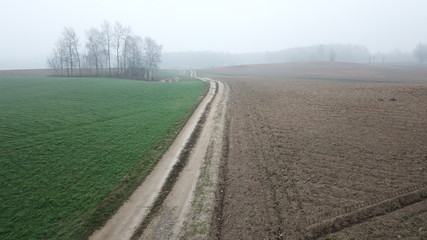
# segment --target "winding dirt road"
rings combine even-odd
[[[201,79],[210,83],[210,87],[207,95],[199,105],[171,146],[148,177],[107,223],[103,227],[92,234],[89,239],[93,240],[108,239],[120,240],[130,239],[149,212],[154,202],[171,171],[177,162],[180,155],[203,114],[207,110],[206,119],[196,143],[190,155],[186,166],[182,171],[177,180],[172,190],[163,203],[159,211],[148,225],[142,235],[138,239],[173,239],[177,238],[185,218],[190,208],[193,194],[199,175],[201,166],[205,158],[213,127],[214,117],[218,105],[223,98],[214,96],[223,96],[224,85],[220,82],[208,79]],[[207,106],[211,101],[211,107],[207,109]]]

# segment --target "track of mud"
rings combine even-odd
[[[214,126],[218,127],[215,120],[218,113],[218,109],[223,99],[224,85],[220,82],[215,82],[217,91],[213,100],[208,106],[206,114],[203,117],[203,121],[196,141],[188,157],[187,164],[182,170],[173,188],[157,212],[152,218],[145,228],[141,235],[138,239],[177,239],[183,228],[184,222],[188,217],[190,210],[192,210],[191,204],[193,199],[196,186],[199,179],[200,171],[205,160],[213,137]]]

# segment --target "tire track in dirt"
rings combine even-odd
[[[132,239],[177,239],[181,232],[184,223],[190,213],[193,196],[202,166],[208,152],[208,149],[211,144],[213,129],[217,113],[218,114],[217,110],[223,99],[224,85],[220,82],[207,79],[202,80],[210,81],[215,84],[216,88],[215,96],[207,107],[207,111],[204,116],[205,120],[200,126],[200,131],[196,142],[188,158],[186,166],[182,170],[178,177],[176,182],[166,198],[159,208],[157,213],[152,216],[144,227],[143,231],[138,232]],[[225,111],[225,108],[221,110]]]
[[[226,156],[229,148],[228,143],[228,114],[227,114],[229,94],[229,89],[228,85],[224,84],[224,90],[222,95],[216,96],[222,99],[219,103],[214,119],[215,121],[207,153],[203,164],[201,170],[198,182],[195,190],[191,208],[187,216],[178,239],[193,240],[204,240],[215,239],[217,218],[218,214],[218,196],[221,196],[219,187],[221,183],[221,167],[224,162]]]
[[[381,216],[427,199],[427,186],[418,190],[397,196],[397,197],[388,199],[356,210],[342,215],[324,220],[320,222],[307,227],[306,232],[304,239],[310,240],[319,238],[328,234],[340,231],[345,228],[367,221],[372,218],[377,216]]]

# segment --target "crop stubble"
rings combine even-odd
[[[360,215],[366,207],[379,205],[379,216],[404,206],[389,207],[383,201],[415,191],[421,192],[415,200],[421,202],[414,214],[420,226],[414,236],[426,234],[426,220],[425,188],[427,184],[427,107],[427,85],[423,83],[361,83],[318,81],[287,78],[248,78],[228,77],[223,79],[230,85],[231,93],[229,132],[229,151],[223,176],[224,180],[222,206],[219,227],[219,239],[293,239],[316,238],[339,230],[343,227],[366,221],[374,221],[369,214],[355,221],[332,228],[323,222],[350,214],[347,220]],[[365,236],[382,230],[372,231],[362,227],[353,231],[347,227],[344,237],[357,233]],[[381,233],[384,239],[395,235],[393,224]],[[390,222],[387,215],[375,218],[375,221]],[[409,204],[404,212],[414,211],[415,206]]]

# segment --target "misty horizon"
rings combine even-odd
[[[82,47],[87,38],[86,33],[91,27],[99,27],[105,19],[113,23],[117,21],[132,28],[133,33],[146,37],[151,37],[164,47],[164,53],[183,52],[210,52],[235,54],[275,52],[293,48],[314,46],[320,44],[345,44],[365,46],[373,54],[378,52],[389,53],[397,50],[410,54],[418,43],[427,43],[427,32],[423,31],[423,24],[427,18],[423,10],[427,8],[427,2],[418,0],[410,1],[324,1],[277,1],[273,0],[263,1],[210,1],[206,2],[188,0],[182,1],[103,1],[98,0],[65,2],[49,0],[34,1],[17,0],[4,3],[4,7],[0,10],[2,35],[0,39],[0,69],[39,68],[47,68],[46,61],[63,29],[69,27],[74,28],[80,39]]]

